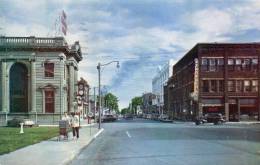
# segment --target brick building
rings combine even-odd
[[[192,48],[188,53],[173,66],[173,76],[168,81],[166,90],[168,95],[167,104],[168,114],[173,118],[188,120],[194,120],[196,117],[204,115],[207,113],[222,113],[228,121],[251,120],[259,120],[260,114],[260,103],[259,105],[260,93],[259,89],[260,69],[259,61],[260,55],[260,43],[199,43]]]

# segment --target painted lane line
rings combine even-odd
[[[131,138],[131,136],[129,132],[127,130],[126,133],[129,138]]]
[[[100,130],[94,135],[94,139],[98,137],[97,136],[103,132],[104,130],[102,127],[101,130]]]

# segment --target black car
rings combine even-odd
[[[127,120],[133,120],[134,116],[131,114],[127,114],[123,117]]]
[[[205,116],[198,119],[197,119],[195,123],[196,123],[196,125],[202,124],[205,123],[214,123],[215,125],[220,124],[225,122],[225,120],[222,114],[220,113],[207,113],[209,114],[205,114]]]

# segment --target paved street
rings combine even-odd
[[[205,164],[220,165],[260,165],[260,125],[241,126],[213,125],[209,124],[196,126],[192,123],[181,123],[175,124],[169,123],[162,123],[141,119],[136,119],[127,121],[123,120],[113,123],[107,123],[103,124],[105,131],[91,144],[80,153],[72,162],[73,165],[85,164],[92,165],[134,165],[138,164],[147,165],[169,164],[180,165],[201,165]]]

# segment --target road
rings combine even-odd
[[[92,143],[87,147],[72,161],[71,165],[157,165],[240,165],[260,165],[260,125],[243,126],[231,125],[233,126],[223,125],[214,125],[208,124],[197,126],[192,123],[180,123],[176,124],[168,123],[163,123],[141,119],[135,119],[131,121],[122,120],[114,123],[107,123],[103,124],[105,131]]]

